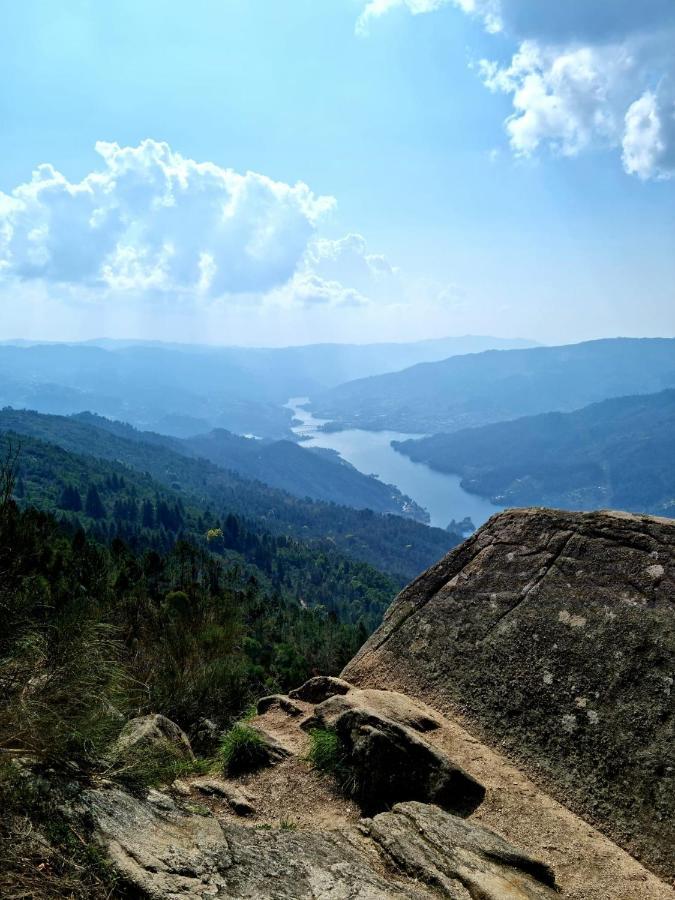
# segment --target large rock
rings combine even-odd
[[[214,817],[185,810],[169,797],[154,790],[145,801],[112,787],[86,791],[81,804],[93,825],[95,835],[124,887],[134,896],[156,900],[173,900],[179,897],[222,900],[326,900],[330,897],[369,900],[449,898],[453,900],[547,900],[554,897],[550,870],[478,826],[466,824],[435,807],[407,803],[364,823],[361,830],[351,826],[332,831],[261,830],[233,825],[223,826]]]
[[[116,743],[116,753],[124,755],[136,750],[161,753],[168,747],[176,754],[190,760],[194,760],[194,755],[188,737],[177,724],[161,714],[150,714],[129,720],[121,731]]]
[[[343,673],[343,678],[362,686],[395,688],[432,702],[437,708],[461,711],[484,735],[534,766],[556,795],[605,827],[612,836],[664,873],[672,873],[673,820],[673,661],[675,653],[675,521],[608,512],[586,514],[539,509],[507,511],[492,518],[481,530],[409,585],[394,601],[382,624]]]
[[[483,786],[451,761],[445,754],[433,747],[413,730],[362,708],[352,708],[345,711],[336,719],[333,726],[344,749],[354,796],[367,816],[382,811],[401,801],[416,800],[433,803],[460,815],[470,815],[483,800],[485,793]]]
[[[448,815],[435,806],[412,802],[396,805],[391,813],[383,813],[364,825],[377,844],[401,870],[424,883],[440,888],[442,896],[461,898],[485,898],[489,900],[540,900],[554,896],[555,876],[548,866],[516,849],[497,834],[470,821]]]

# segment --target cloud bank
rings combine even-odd
[[[226,294],[264,292],[288,281],[294,275],[323,216],[334,207],[334,198],[315,196],[303,182],[292,186],[249,171],[244,175],[209,162],[196,162],[173,151],[167,144],[147,139],[135,148],[100,142],[95,146],[105,165],[73,184],[48,163],[37,167],[30,182],[18,186],[9,195],[0,193],[0,275],[25,281],[37,280],[122,290],[189,292],[214,297]]]
[[[19,297],[58,296],[60,301],[73,303],[106,302],[108,306],[132,302],[181,303],[186,307],[227,301],[232,305],[292,308],[363,307],[375,301],[396,302],[405,290],[398,272],[383,256],[371,253],[359,233],[332,240],[320,235],[320,226],[335,205],[334,197],[315,195],[304,182],[292,186],[253,172],[241,174],[209,162],[196,162],[172,150],[167,144],[148,139],[135,148],[100,142],[95,146],[103,161],[102,169],[90,172],[79,182],[71,183],[49,163],[38,166],[29,182],[17,186],[10,194],[0,193],[0,281]]]
[[[406,9],[413,14],[431,13],[445,6],[454,6],[480,19],[489,33],[501,33],[518,44],[509,62],[482,59],[477,67],[487,88],[510,96],[513,109],[505,124],[510,145],[516,156],[531,157],[544,146],[569,158],[596,147],[617,149],[626,172],[643,180],[675,177],[675,3],[671,0],[563,0],[554,3],[547,0],[370,0],[364,7],[356,27],[358,33],[365,36],[373,20],[396,8]]]

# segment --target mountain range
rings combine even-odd
[[[444,359],[452,355],[491,348],[531,346],[533,342],[474,336],[467,336],[409,343],[357,345],[324,344],[279,348],[218,347],[106,340],[72,344],[9,342],[0,345],[0,404],[63,415],[87,410],[143,428],[180,437],[194,436],[217,428],[269,438],[291,438],[291,412],[282,405],[292,396],[305,396],[355,378],[391,371],[423,361]]]
[[[292,538],[310,545],[322,545],[390,574],[400,585],[460,541],[461,537],[400,516],[378,514],[369,509],[358,510],[347,506],[296,497],[287,492],[241,475],[196,455],[194,449],[180,442],[168,443],[163,436],[138,431],[87,415],[83,417],[62,417],[3,408],[0,412],[0,433],[5,432],[20,446],[23,435],[34,438],[83,458],[106,460],[135,472],[145,473],[164,490],[169,489],[174,497],[218,517],[234,514],[247,521],[250,528],[277,536]],[[61,490],[68,482],[67,476],[59,474],[59,466],[53,465],[38,479],[55,481]],[[31,465],[31,453],[21,450],[21,466]]]
[[[494,350],[454,357],[438,362],[424,363],[396,372],[353,381],[312,396],[312,413],[331,422],[325,429],[357,428],[375,430],[391,430],[413,434],[430,434],[453,431],[550,411],[570,411],[610,397],[656,392],[675,386],[675,339],[655,338],[632,339],[614,338],[554,347],[540,347],[521,350]]]

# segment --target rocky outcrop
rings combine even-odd
[[[608,512],[585,514],[538,509],[503,512],[402,591],[389,610],[383,623],[345,670],[342,677],[361,686],[397,688],[433,703],[438,710],[458,711],[484,735],[533,767],[562,801],[577,808],[662,872],[672,871],[673,821],[673,663],[675,647],[675,521]]]
[[[336,693],[316,705],[313,710],[299,725],[302,729],[311,733],[315,728],[335,732],[339,741],[340,766],[343,771],[341,780],[366,816],[383,811],[402,801],[415,800],[436,804],[459,815],[469,815],[482,802],[485,792],[483,786],[452,762],[446,754],[428,742],[422,734],[440,728],[440,718],[431,708],[400,693],[381,690],[359,690],[344,680],[330,679],[339,683],[340,693]],[[315,691],[317,679],[312,680],[293,692],[295,696],[325,696],[326,690]]]
[[[401,801],[417,800],[438,805],[459,815],[467,816],[479,806],[486,794],[483,786],[452,762],[446,754],[432,746],[412,729],[361,708],[347,709],[335,721],[334,728],[345,754],[345,761],[349,768],[352,794],[366,815],[382,811]]]
[[[318,900],[330,897],[369,900],[448,898],[455,900],[546,900],[555,896],[553,875],[544,865],[524,855],[488,830],[454,817],[433,806],[406,802],[357,826],[322,831],[262,830],[221,824],[210,813],[194,813],[166,795],[153,791],[145,801],[114,788],[87,790],[80,803],[92,821],[95,835],[122,883],[140,898],[196,898],[276,900]]]

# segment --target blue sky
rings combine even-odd
[[[671,1],[647,0],[643,3],[569,0],[562,17],[529,0],[195,0],[191,2],[24,2],[5,6],[0,41],[0,118],[3,122],[0,176],[0,337],[83,338],[102,335],[266,344],[327,340],[389,340],[475,332],[559,342],[607,335],[675,333],[675,18]],[[33,169],[45,162],[40,184],[30,183]]]

